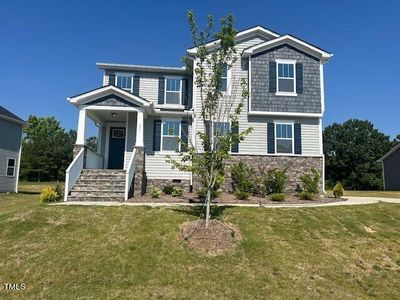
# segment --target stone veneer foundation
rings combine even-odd
[[[226,191],[232,191],[231,168],[233,164],[237,164],[239,161],[243,161],[249,166],[254,167],[259,176],[260,174],[260,169],[265,171],[273,169],[279,169],[281,170],[287,168],[287,177],[285,187],[285,192],[289,194],[295,194],[297,185],[301,185],[300,177],[305,174],[310,173],[313,168],[321,173],[321,177],[319,185],[320,192],[323,193],[323,157],[290,156],[258,155],[234,155],[226,162],[225,179],[223,189]]]

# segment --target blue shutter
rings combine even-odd
[[[299,93],[303,93],[303,64],[301,63],[296,63],[296,92]]]
[[[237,122],[232,122],[231,126],[232,130],[232,134],[236,136],[237,140],[238,139],[239,131],[239,123]],[[238,141],[234,141],[236,142],[232,143],[231,152],[234,153],[238,153],[239,151],[239,145]]]
[[[204,132],[208,134],[209,137],[212,133],[211,130],[210,121],[204,121],[205,130],[206,131]],[[205,151],[209,151],[211,150],[211,146],[209,140],[210,142],[210,138],[208,138],[204,143],[204,149]]]
[[[181,152],[187,152],[188,148],[188,122],[186,121],[181,121]]]
[[[185,105],[185,109],[188,109],[188,79],[184,79],[180,82],[182,82],[182,90],[181,88],[182,95],[181,99],[182,103],[181,103],[184,107]]]
[[[156,151],[160,151],[161,149],[161,120],[154,120],[153,137],[153,150]]]
[[[274,154],[275,152],[275,128],[274,123],[270,122],[268,123],[267,124],[267,152],[270,154]]]
[[[109,83],[107,84],[111,85],[115,85],[115,74],[110,74],[108,75],[109,77]]]
[[[140,76],[136,76],[136,74],[133,79],[133,88],[132,90],[134,95],[139,96],[139,92],[140,80]]]
[[[299,123],[295,123],[294,126],[294,153],[297,154],[302,154],[302,147],[301,142],[302,144],[301,137],[301,124]]]
[[[158,104],[164,104],[164,100],[165,84],[165,78],[161,77],[159,78],[158,95]]]
[[[276,71],[276,62],[269,62],[269,92],[273,92],[274,94],[277,90],[276,81],[277,76]]]

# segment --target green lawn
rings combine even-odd
[[[374,197],[393,198],[400,198],[400,191],[358,191],[346,190],[344,193],[344,197],[348,196],[367,197]],[[327,192],[328,195],[333,196],[333,192],[329,189]]]
[[[375,298],[383,299],[398,298],[400,291],[400,204],[377,204],[364,206],[296,209],[228,208],[218,210],[219,218],[235,224],[242,230],[243,238],[234,254],[217,257],[201,257],[192,252],[179,237],[179,227],[184,221],[196,219],[195,212],[188,208],[108,207],[50,206],[38,204],[38,194],[0,195],[0,298],[21,298],[69,299],[76,298],[94,299],[113,298],[179,298],[200,299],[279,298],[283,299],[304,298],[336,299]],[[2,285],[6,282],[26,283],[27,289],[21,292],[6,292]]]

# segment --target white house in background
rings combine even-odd
[[[68,101],[79,110],[78,132],[73,161],[67,171],[65,200],[127,200],[131,195],[142,194],[155,185],[176,184],[188,188],[193,186],[192,174],[181,172],[172,168],[166,161],[166,155],[177,156],[179,151],[184,151],[177,141],[177,136],[198,145],[200,141],[195,133],[206,128],[200,117],[201,106],[199,90],[194,83],[196,75],[184,67],[169,67],[106,63],[97,63],[97,67],[103,71],[102,86],[78,95],[69,97]],[[223,74],[223,90],[227,96],[240,102],[241,88],[239,83],[242,77],[248,80],[250,96],[239,119],[239,131],[253,126],[253,132],[242,142],[232,148],[232,161],[243,160],[268,167],[288,167],[288,192],[294,191],[302,173],[312,167],[324,172],[324,163],[322,140],[322,119],[324,112],[324,65],[332,55],[326,51],[291,35],[281,35],[261,26],[256,26],[237,33],[236,40],[237,53],[240,57],[233,66]],[[91,119],[99,129],[97,153],[85,148],[86,120]],[[197,64],[196,48],[189,48],[186,53],[191,57],[191,68]],[[219,40],[208,43],[210,51],[219,47]],[[228,183],[230,174],[226,174]]]
[[[25,122],[21,119],[0,105],[0,192],[18,192],[18,183],[21,153],[22,131],[23,126]]]

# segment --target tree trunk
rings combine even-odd
[[[210,211],[211,195],[211,189],[209,188],[207,192],[206,210],[205,221],[205,227],[208,228],[210,215]]]

